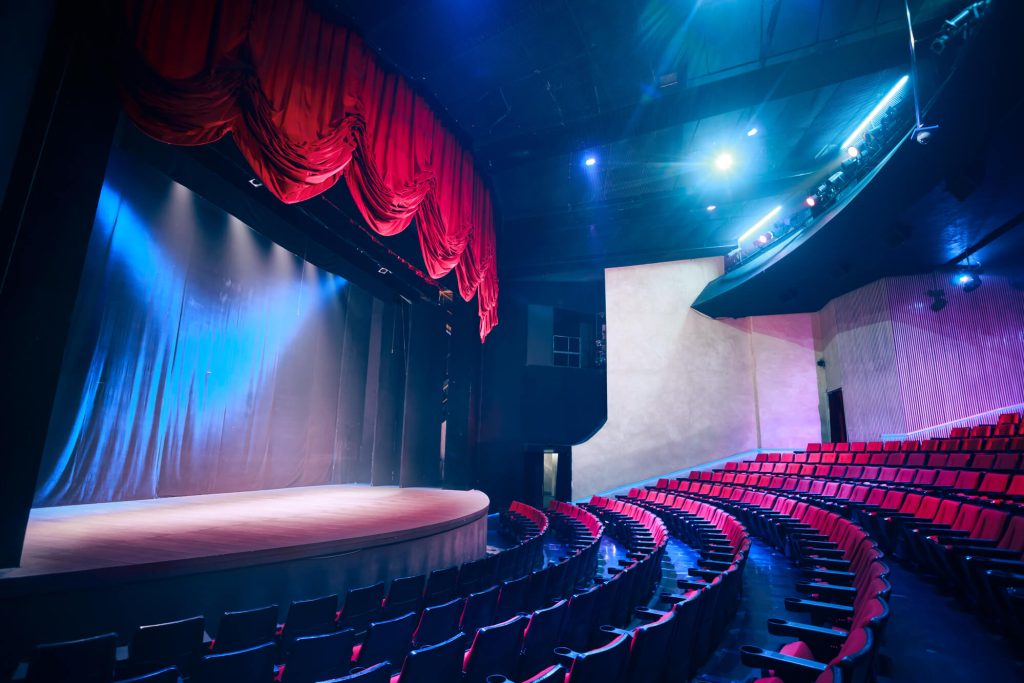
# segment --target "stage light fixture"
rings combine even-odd
[[[759,131],[757,127],[752,127],[752,128],[748,130],[746,134],[748,138],[749,137],[753,137],[757,135]]]
[[[587,157],[584,163],[588,167],[592,167],[596,165],[597,161],[595,157],[591,156],[592,157]]]
[[[737,243],[740,244],[763,227],[777,215],[781,212],[782,206],[778,205],[767,214],[759,220],[738,238]]]
[[[898,95],[909,80],[909,75],[904,75],[899,80],[887,93],[882,99],[841,145],[842,149],[848,149],[874,121],[877,116],[884,111],[891,101]]]
[[[980,275],[976,272],[972,270],[959,272],[954,278],[954,282],[963,289],[964,292],[971,292],[977,289],[981,286],[982,282]]]
[[[761,245],[765,245],[772,240],[774,236],[770,231],[759,236],[757,240],[757,244]]]
[[[714,162],[714,166],[718,171],[723,172],[730,170],[734,166],[735,160],[731,152],[722,152],[715,157]]]
[[[717,208],[717,206],[713,204],[711,204],[706,207],[707,212],[714,212]]]
[[[933,299],[929,307],[934,312],[938,312],[944,309],[948,303],[943,290],[938,289],[928,290],[927,295]]]
[[[813,194],[806,197],[805,201],[805,205],[812,208],[816,206],[817,202],[816,198]]]
[[[847,153],[850,158],[856,158],[860,155],[860,151],[858,147],[852,145],[847,148]]]

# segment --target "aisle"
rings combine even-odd
[[[793,586],[799,577],[799,573],[790,561],[781,553],[759,540],[752,538],[750,552],[743,576],[743,595],[738,612],[719,647],[694,680],[710,683],[739,683],[746,681],[759,672],[741,664],[739,649],[742,645],[753,645],[775,649],[788,640],[767,634],[766,620],[771,617],[785,616],[784,598],[797,594]]]

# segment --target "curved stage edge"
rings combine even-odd
[[[282,622],[290,601],[336,593],[395,577],[424,573],[484,556],[486,548],[488,496],[479,491],[339,485],[309,487],[36,509],[31,514],[21,568],[0,570],[0,639],[3,663],[24,658],[33,645],[114,631],[125,645],[136,626],[205,615],[207,633],[214,633],[222,612],[278,604]]]

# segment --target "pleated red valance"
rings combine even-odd
[[[477,296],[482,340],[497,323],[497,279],[493,212],[489,192],[474,168],[473,158],[401,76],[383,67],[361,38],[350,29],[330,23],[302,0],[127,0],[126,17],[138,63],[126,65],[123,89],[126,112],[143,131],[166,143],[181,145],[208,144],[229,133],[265,186],[285,203],[299,202],[326,191],[342,176],[369,226],[383,236],[402,232],[415,217],[420,245],[429,275],[437,279],[455,269],[461,296],[468,301]]]

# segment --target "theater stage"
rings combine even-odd
[[[1,642],[21,650],[32,643],[116,631],[126,639],[134,626],[204,614],[211,632],[221,612],[277,603],[283,611],[291,600],[336,593],[391,577],[418,574],[483,556],[486,546],[487,495],[477,491],[344,485],[310,487],[34,509],[30,516],[21,568],[0,570]]]

